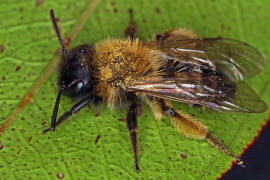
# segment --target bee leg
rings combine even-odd
[[[69,111],[67,111],[61,115],[57,122],[56,122],[55,126],[57,126],[64,122],[68,117],[77,112],[84,107],[90,103],[94,98],[92,97],[87,97],[83,99],[77,103],[72,106]],[[51,130],[51,128],[46,128],[48,129],[43,130],[43,133],[45,133]]]
[[[229,151],[221,141],[210,132],[209,132],[207,127],[192,117],[177,110],[175,110],[168,104],[169,103],[164,101],[164,99],[160,99],[160,104],[164,115],[172,116],[171,121],[172,125],[181,133],[187,137],[192,138],[199,139],[203,139],[207,140],[209,144],[216,148],[220,151],[231,157],[235,159],[238,165],[243,166],[243,163],[239,157],[232,154]]]
[[[139,152],[138,142],[137,133],[137,111],[138,105],[137,103],[133,103],[129,109],[128,113],[127,114],[127,120],[126,118],[127,123],[127,127],[129,131],[130,135],[130,137],[132,148],[134,154],[135,162],[136,171],[139,172],[138,160]]]
[[[130,22],[128,26],[125,30],[124,33],[125,37],[127,37],[133,40],[136,32],[136,23],[133,17],[133,10],[131,9],[129,9],[130,17]]]

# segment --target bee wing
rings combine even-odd
[[[236,40],[220,38],[205,38],[201,39],[192,39],[172,40],[168,40],[161,43],[157,41],[150,42],[146,42],[145,45],[149,47],[155,48],[163,52],[163,59],[165,60],[172,59],[184,63],[194,64],[196,66],[201,66],[206,65],[215,66],[217,70],[224,74],[231,80],[235,82],[250,78],[254,76],[264,69],[267,63],[265,56],[257,49],[245,43]]]
[[[198,104],[210,108],[221,111],[252,112],[262,112],[266,110],[267,106],[245,82],[241,81],[257,75],[263,69],[267,62],[264,56],[256,49],[244,43],[234,40],[218,38],[210,38],[206,39],[193,39],[171,40],[166,40],[162,42],[146,42],[144,45],[156,50],[152,52],[160,57],[162,65],[157,75],[145,75],[144,80],[133,82],[126,88],[131,91],[142,92],[149,95],[192,104]]]
[[[246,112],[264,112],[267,107],[266,105],[246,83],[242,82],[234,83],[230,83],[218,82],[212,77],[204,77],[198,80],[196,76],[192,73],[187,73],[181,78],[175,79],[177,78],[152,77],[142,81],[138,81],[133,83],[127,87],[128,90],[137,92],[141,92],[148,95],[180,102],[192,104],[196,104],[200,105],[219,111]]]

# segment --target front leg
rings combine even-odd
[[[131,144],[134,155],[136,171],[138,172],[140,170],[138,164],[139,149],[138,145],[137,130],[137,111],[138,105],[137,103],[133,103],[130,108],[128,112],[126,121],[127,123],[127,127],[129,131],[130,135]]]
[[[87,105],[96,98],[93,97],[87,97],[83,99],[71,107],[69,111],[67,111],[63,114],[60,117],[56,122],[53,128],[55,128],[55,127],[59,125],[67,119],[68,117],[77,112],[81,109]],[[43,133],[45,133],[52,129],[52,128],[48,128],[44,130]]]

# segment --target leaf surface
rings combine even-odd
[[[39,5],[34,1],[3,0],[0,4],[0,112],[1,133],[0,142],[3,147],[0,151],[0,176],[9,179],[56,179],[60,172],[67,179],[89,178],[102,179],[214,179],[218,177],[231,166],[232,159],[221,153],[206,142],[185,138],[172,128],[168,117],[159,123],[154,120],[149,108],[145,106],[144,115],[139,119],[140,173],[136,173],[127,130],[125,123],[116,120],[125,116],[125,112],[111,112],[105,106],[102,110],[101,115],[97,117],[91,108],[87,108],[72,117],[65,123],[57,128],[54,133],[50,132],[44,135],[40,132],[49,126],[52,111],[57,92],[56,83],[55,55],[59,45],[51,24],[48,11],[53,7],[63,37],[71,36],[75,38],[71,45],[72,47],[84,43],[94,43],[108,37],[123,38],[123,32],[129,21],[128,8],[134,8],[134,17],[137,23],[137,36],[144,40],[149,40],[155,32],[163,32],[168,29],[183,27],[191,29],[201,37],[215,37],[220,36],[244,41],[260,49],[266,56],[270,57],[269,13],[270,5],[267,1],[230,1],[224,0],[214,1],[206,1],[194,0],[188,1],[178,0],[170,1],[160,0],[144,1],[104,0],[95,6],[96,0],[89,1],[61,0],[57,1],[45,0]],[[209,127],[210,131],[223,141],[232,153],[239,155],[258,133],[261,127],[269,117],[270,111],[260,114],[219,113],[208,110],[200,109],[181,104],[174,104],[178,108],[192,115]],[[258,76],[247,81],[253,88],[268,105],[270,105],[270,65],[268,64],[264,71]],[[76,100],[62,98],[59,114],[70,108]],[[80,28],[81,17],[85,17],[87,21],[81,29]],[[87,8],[93,5],[92,14],[87,13]],[[95,138],[101,134],[99,141],[95,145]]]

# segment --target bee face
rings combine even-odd
[[[66,61],[63,56],[63,58],[61,66],[60,65],[59,79],[58,83],[59,87],[65,87],[65,89],[64,93],[68,96],[76,97],[83,96],[88,93],[90,92],[93,87],[94,83],[94,80],[91,75],[92,69],[89,64],[91,60],[93,47],[90,45],[82,45],[80,46],[75,48],[69,51],[67,54]]]

